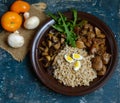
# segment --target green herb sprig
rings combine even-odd
[[[75,42],[77,38],[77,36],[74,32],[74,29],[76,25],[77,19],[77,12],[74,8],[72,11],[73,15],[73,20],[67,20],[67,16],[66,18],[61,12],[58,12],[58,16],[54,15],[50,13],[48,15],[55,20],[55,23],[52,27],[58,31],[66,35],[66,42],[67,44],[73,46],[71,47],[76,47],[76,43]]]

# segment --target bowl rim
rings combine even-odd
[[[37,65],[37,61],[38,62],[35,57],[37,52],[38,48],[36,48],[36,46],[39,41],[39,37],[43,35],[40,34],[43,33],[52,25],[50,24],[54,24],[56,22],[52,19],[48,19],[46,23],[40,28],[36,34],[36,35],[33,40],[31,47],[30,55],[31,61],[33,68],[34,71],[37,75],[39,79],[40,80],[41,80],[44,85],[56,92],[62,94],[72,96],[84,95],[90,93],[103,86],[108,79],[110,79],[110,78],[114,71],[118,62],[118,47],[113,33],[111,29],[101,20],[97,17],[91,14],[85,12],[79,11],[77,12],[81,14],[84,16],[88,15],[87,16],[92,18],[96,21],[93,22],[98,21],[102,24],[101,25],[105,27],[110,34],[113,44],[112,44],[114,47],[114,58],[115,56],[113,63],[114,61],[114,63],[111,68],[113,69],[109,70],[108,74],[104,76],[104,78],[100,80],[102,81],[96,84],[98,85],[93,85],[93,88],[82,92],[81,93],[79,92],[73,93],[69,91],[70,92],[65,92],[64,90],[62,91],[61,89],[57,88],[52,85],[51,87],[50,84],[47,83],[46,80],[44,80],[42,76],[39,72]],[[65,12],[65,14],[66,14],[71,12]]]

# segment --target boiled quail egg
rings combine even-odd
[[[73,53],[72,56],[73,59],[78,60],[82,60],[83,59],[83,55],[82,57],[81,55],[77,53]]]
[[[75,61],[74,66],[74,70],[77,71],[81,68],[81,62],[79,61]]]
[[[74,62],[74,60],[68,55],[64,55],[65,60],[70,63]]]

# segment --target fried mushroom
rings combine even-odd
[[[76,47],[80,48],[81,49],[85,48],[85,46],[84,42],[78,39],[76,42]]]
[[[103,65],[103,68],[99,71],[98,71],[97,75],[101,76],[105,75],[106,71],[107,70],[105,65]]]
[[[96,57],[92,59],[92,66],[96,71],[100,71],[102,69],[103,65],[103,64],[102,60],[100,56],[96,56]]]
[[[101,33],[101,30],[96,27],[95,28],[95,32],[97,37],[100,38],[105,38],[105,35]]]
[[[110,60],[111,55],[109,53],[105,53],[102,55],[102,59],[104,64],[108,64]]]

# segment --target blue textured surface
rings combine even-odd
[[[71,97],[58,94],[47,88],[39,81],[33,71],[31,63],[30,64],[29,53],[26,57],[23,62],[19,63],[14,60],[7,52],[1,49],[0,50],[0,103],[120,103],[120,61],[118,61],[118,65],[116,69],[111,78],[107,81],[103,87],[97,90],[96,91],[84,96],[81,96]],[[118,44],[118,47],[120,47],[120,0],[69,0],[26,0],[30,3],[40,2],[41,1],[47,3],[48,5],[47,11],[50,11],[54,13],[60,10],[61,11],[65,11],[69,9],[70,8],[75,8],[78,10],[87,12],[92,14],[96,16],[102,20],[111,28],[115,35],[116,40]],[[14,0],[0,0],[0,16],[8,9],[10,5]],[[120,59],[120,55],[119,53],[119,57]]]

